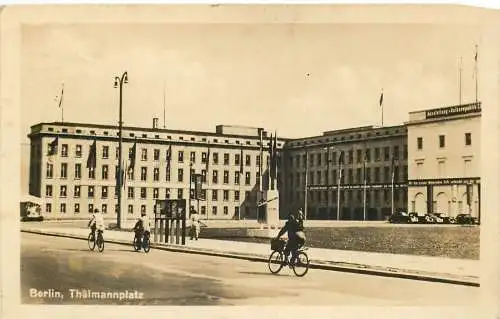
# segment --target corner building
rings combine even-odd
[[[394,155],[394,211],[405,210],[407,206],[407,133],[406,126],[396,126],[379,128],[371,126],[325,132],[319,136],[289,140],[284,147],[284,187],[280,190],[286,206],[281,209],[283,219],[287,212],[305,207],[305,196],[307,196],[307,218],[316,219],[364,220],[365,216],[364,199],[364,190],[366,186],[366,220],[383,220],[391,214],[392,187],[392,159]],[[339,157],[342,151],[344,155],[344,164],[340,166]]]
[[[267,132],[260,128],[218,125],[215,133],[158,129],[155,124],[153,128],[123,127],[123,164],[126,174],[122,191],[123,203],[122,213],[131,218],[136,217],[143,211],[152,214],[156,199],[189,199],[190,175],[190,162],[194,173],[203,175],[204,201],[191,200],[191,207],[199,210],[203,219],[255,219],[257,215],[257,195],[262,175],[264,187],[268,187],[267,170],[269,140]],[[109,218],[116,218],[117,202],[116,180],[118,169],[118,126],[55,122],[38,124],[31,127],[30,140],[30,194],[41,198],[43,215],[47,218],[86,218],[93,209],[98,208]],[[132,170],[128,154],[136,144],[135,164]],[[260,132],[263,136],[264,160],[260,169]],[[95,145],[95,167],[87,165],[92,153],[92,145]],[[281,149],[285,141],[277,139],[277,150]],[[57,152],[50,153],[51,145],[56,145]]]
[[[476,217],[480,217],[480,174],[481,116],[481,102],[440,108],[411,112],[407,123],[409,150],[408,210],[422,215],[426,213],[443,213],[453,216],[463,213],[471,214]]]

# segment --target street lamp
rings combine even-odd
[[[121,77],[115,76],[114,88],[119,88],[119,148],[118,171],[119,175],[117,179],[118,197],[117,224],[117,228],[120,229],[121,227],[121,213],[122,185],[123,181],[122,170],[122,127],[123,123],[122,118],[122,98],[123,84],[128,84],[128,77],[127,72],[124,72]]]

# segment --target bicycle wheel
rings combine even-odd
[[[273,251],[270,256],[268,262],[268,267],[271,273],[276,274],[283,268],[283,253],[280,251]]]
[[[296,276],[301,277],[305,276],[308,271],[309,267],[309,259],[306,253],[300,250],[297,254],[295,261],[292,267],[294,272]]]
[[[140,242],[140,238],[136,237],[134,237],[133,245],[135,250],[135,251],[139,251],[141,248]]]
[[[88,246],[91,251],[93,251],[95,249],[96,243],[93,237],[93,235],[91,232],[88,237]]]
[[[148,239],[147,237],[143,239],[143,247],[145,252],[148,253],[150,250],[150,244],[149,237]]]
[[[97,242],[99,252],[103,252],[104,250],[104,240],[101,234],[98,239],[98,244]]]

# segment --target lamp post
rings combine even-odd
[[[117,179],[118,185],[117,184],[118,190],[118,202],[117,207],[118,205],[117,216],[117,228],[120,229],[121,227],[121,211],[122,207],[121,203],[122,195],[122,185],[123,181],[122,168],[122,127],[123,123],[122,118],[122,98],[123,84],[128,84],[128,77],[127,72],[124,72],[121,77],[115,76],[114,88],[119,88],[119,148],[118,171],[119,175]]]

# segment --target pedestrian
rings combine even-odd
[[[191,220],[190,233],[190,240],[194,240],[192,239],[198,240],[200,232],[200,228],[202,223],[199,218],[199,215],[197,211],[193,209],[192,211],[191,209],[190,222]]]

